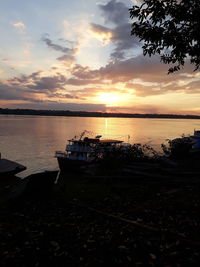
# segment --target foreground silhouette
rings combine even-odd
[[[144,0],[140,6],[133,6],[130,10],[130,17],[135,20],[132,25],[132,35],[136,35],[140,40],[144,42],[143,47],[143,51],[144,55],[148,54],[150,56],[155,54],[159,54],[162,62],[174,65],[169,69],[169,73],[179,70],[185,63],[188,58],[191,64],[195,65],[195,70],[199,69],[200,65],[200,21],[199,17],[200,11],[200,4],[199,0],[165,0],[161,1],[155,0]]]

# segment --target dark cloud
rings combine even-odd
[[[6,62],[10,60],[7,58],[1,58],[1,61]]]
[[[160,63],[159,58],[155,57],[150,58],[144,57],[141,55],[134,58],[130,58],[130,59],[112,62],[109,63],[105,66],[95,70],[91,70],[87,68],[83,68],[80,66],[75,66],[71,71],[72,74],[77,77],[83,79],[95,79],[108,80],[113,83],[118,82],[127,82],[133,79],[139,78],[145,81],[152,82],[156,82],[169,81],[172,79],[172,75],[167,75],[167,71],[168,67],[165,65]]]
[[[62,56],[57,58],[57,60],[70,63],[74,62],[74,56],[70,55],[64,55]]]
[[[58,40],[66,44],[68,44],[72,46],[74,46],[75,43],[73,41],[67,40],[63,38],[59,38]]]
[[[184,91],[189,94],[199,94],[200,92],[200,80],[198,81],[193,81],[189,83],[185,86],[184,87],[185,90]]]
[[[22,88],[26,88],[27,91],[32,92],[42,92],[46,91],[53,92],[58,90],[59,89],[63,89],[65,84],[67,80],[66,80],[65,76],[59,73],[53,76],[41,76],[42,72],[40,71],[36,71],[38,72],[34,72],[30,75],[22,75],[19,77],[13,77],[15,78],[9,80],[8,82],[13,86],[19,86]]]
[[[121,2],[117,2],[116,0],[113,0],[104,5],[102,4],[98,5],[102,12],[103,17],[106,19],[106,22],[110,22],[114,23],[115,27],[111,28],[105,27],[101,25],[92,23],[91,26],[92,31],[93,31],[104,36],[105,36],[105,42],[107,37],[115,46],[114,50],[111,54],[111,58],[115,60],[119,60],[124,59],[126,55],[125,56],[126,51],[132,49],[136,48],[140,46],[140,44],[139,40],[135,37],[131,36],[131,25],[129,21],[129,12],[128,8],[125,4]]]
[[[62,63],[66,63],[70,64],[74,62],[75,60],[74,56],[76,53],[78,49],[75,46],[74,42],[66,40],[65,40],[61,38],[59,40],[66,44],[68,44],[72,47],[71,48],[67,47],[57,44],[53,43],[51,39],[49,39],[47,34],[43,36],[42,39],[50,49],[64,53],[64,55],[57,58],[57,60],[64,62]]]
[[[170,87],[171,88],[165,88],[161,86],[149,85],[149,86],[141,84],[135,83],[127,83],[125,87],[129,89],[133,89],[134,91],[134,95],[142,97],[145,97],[155,95],[159,95],[168,93],[174,90]],[[180,88],[179,89],[180,91]]]
[[[2,83],[0,83],[0,99],[3,100],[18,100],[25,101],[38,102],[38,99],[36,99],[30,96],[29,95],[25,90],[19,87],[12,86]]]
[[[63,85],[64,87],[66,80],[66,78],[64,76],[59,74],[60,75],[49,77],[42,77],[38,80],[35,81],[34,84],[30,85],[27,85],[27,87],[33,90],[40,91],[41,89],[41,91],[45,90],[50,91],[55,91],[59,89],[64,89]]]
[[[43,77],[33,85],[29,85],[25,86],[22,82],[21,86],[19,83],[16,87],[11,83],[10,85],[0,82],[0,99],[3,100],[19,100],[28,102],[39,103],[43,101],[39,100],[37,94],[43,93],[49,98],[70,99],[81,99],[72,92],[70,93],[57,93],[57,89],[60,85],[60,81],[62,83],[64,82],[64,78],[60,75],[57,76],[59,77]],[[31,74],[33,75],[27,76],[29,77],[33,76],[34,78],[36,73]],[[24,78],[23,82],[25,79],[26,81],[28,80]]]
[[[145,97],[155,95],[161,95],[169,93],[178,93],[195,94],[199,94],[200,92],[200,80],[198,81],[193,81],[189,82],[184,85],[179,84],[179,83],[178,79],[177,81],[172,81],[170,84],[166,83],[155,85],[147,85],[149,86],[139,83],[141,84],[135,83],[127,83],[125,87],[129,89],[133,89],[136,96]]]
[[[80,99],[80,98],[74,95],[66,93],[61,93],[63,94],[59,93],[53,93],[55,94],[51,94],[49,97],[53,98],[68,99]]]
[[[74,49],[66,47],[56,44],[53,43],[50,39],[45,36],[43,36],[42,39],[42,41],[44,41],[48,47],[54,50],[59,51],[65,53],[74,53]]]
[[[87,103],[83,104],[71,103],[65,103],[54,101],[43,101],[41,102],[36,104],[34,103],[29,103],[13,104],[9,104],[9,107],[12,108],[20,108],[39,109],[44,110],[48,109],[57,110],[64,110],[79,111],[102,112],[106,112],[106,106],[103,104],[97,104]]]
[[[33,81],[39,78],[42,72],[43,71],[36,71],[38,72],[34,72],[30,75],[22,75],[19,77],[15,77],[11,79],[7,80],[10,81],[8,82],[14,85],[19,84],[19,83],[22,84],[22,83],[24,84],[28,83],[33,80]]]
[[[101,67],[100,69],[93,72],[92,75],[98,75],[102,78],[112,80],[112,82],[125,82],[129,81],[133,79],[139,78],[144,81],[149,82],[167,82],[171,81],[175,79],[180,79],[180,73],[172,75],[167,75],[168,66],[161,63],[158,57],[154,56],[150,58],[146,57],[143,57],[143,55],[139,55],[139,56],[125,60],[121,61],[112,62],[108,64],[104,67]]]
[[[72,100],[73,99],[79,99],[81,98],[77,96],[73,93],[75,92],[65,93],[53,93],[51,92],[47,94],[48,98],[58,98],[59,100],[60,101],[50,100],[42,100],[35,96],[35,99],[33,96],[29,91],[20,87],[15,87],[11,85],[3,84],[5,83],[0,82],[0,99],[3,100],[8,100],[10,101],[7,106],[9,108],[14,108],[47,109],[65,110],[80,111],[98,111],[105,112],[107,107],[103,104],[81,103],[80,104],[76,103],[65,103],[61,102],[61,100],[63,101],[68,99]],[[16,101],[15,100],[19,101],[23,101],[19,104],[14,103],[11,101]],[[46,83],[45,84],[44,88],[47,88],[47,84],[49,84],[50,80]],[[52,87],[48,88],[51,89]],[[39,92],[41,92],[40,89]],[[23,102],[25,101],[26,103]]]
[[[65,83],[66,84],[75,86],[79,86],[93,84],[103,84],[104,82],[100,79],[83,79],[69,78],[71,79],[67,79]]]
[[[133,92],[135,95],[143,97],[153,95],[158,95],[175,92],[188,93],[198,93],[200,86],[200,81],[193,81],[194,76],[188,77],[188,74],[183,72],[186,68],[191,74],[191,66],[187,65],[185,69],[177,73],[170,75],[167,74],[168,66],[161,63],[158,57],[154,56],[152,58],[144,57],[141,55],[127,60],[111,62],[104,67],[94,70],[79,65],[75,65],[70,72],[78,79],[68,79],[73,83],[77,85],[91,84],[94,84],[98,81],[103,81],[104,83],[103,88],[110,88],[110,84],[121,83],[125,83],[127,89],[134,89]],[[83,94],[85,89],[81,89]],[[136,82],[139,78],[140,82]],[[91,89],[95,92],[95,88]],[[93,93],[88,91],[87,93]]]
[[[77,64],[71,69],[71,73],[76,77],[80,79],[94,79],[96,78],[95,74],[96,73],[87,66],[83,66],[79,64]]]
[[[28,77],[34,80],[40,76],[42,72],[43,71],[36,71],[38,72],[34,72],[30,75]]]
[[[92,23],[90,24],[91,30],[99,34],[106,34],[104,35],[109,34],[113,34],[113,30],[104,26],[98,24]]]
[[[11,84],[16,85],[19,83],[23,83],[27,82],[28,76],[24,75],[19,76],[21,77],[15,77],[11,79],[8,80]]]
[[[111,62],[104,67],[92,71],[89,67],[84,67],[80,65],[76,65],[71,68],[71,77],[68,78],[58,72],[52,76],[43,76],[41,71],[34,72],[29,75],[23,75],[19,77],[15,77],[8,81],[14,95],[5,96],[5,90],[3,93],[4,97],[16,98],[18,91],[20,100],[22,98],[22,94],[34,94],[43,93],[49,98],[57,97],[69,99],[82,99],[93,96],[98,92],[105,92],[120,91],[112,87],[115,83],[125,83],[125,91],[132,90],[132,94],[142,97],[148,96],[165,94],[175,92],[187,93],[189,94],[200,93],[200,82],[198,77],[195,78],[191,75],[182,72],[170,75],[167,75],[167,71],[168,67],[160,62],[158,57],[146,58],[141,55],[140,56],[126,60],[121,61]],[[75,90],[66,89],[66,85],[71,85],[81,89]],[[87,88],[81,88],[82,86],[86,86],[91,86]],[[16,93],[14,88],[18,88]],[[21,92],[19,92],[19,88],[21,88]],[[58,91],[64,91],[61,93]]]
[[[121,24],[128,22],[129,18],[129,9],[124,3],[116,1],[117,0],[112,0],[105,4],[99,4],[99,8],[100,8],[106,21],[106,22],[110,22],[118,25]]]
[[[136,48],[140,46],[139,40],[137,38],[133,38],[130,34],[131,30],[131,26],[129,23],[123,24],[120,25],[113,29],[110,29],[101,25],[92,23],[91,26],[91,30],[96,33],[103,36],[106,42],[107,38],[115,45],[115,49],[114,50],[111,54],[111,58],[114,59],[124,59],[125,55],[125,53],[127,50]]]
[[[0,83],[0,99],[3,100],[27,100],[26,96],[25,98],[23,92],[20,91],[15,88],[6,87],[4,84],[2,89],[2,85]]]
[[[130,34],[131,29],[131,25],[129,24],[124,24],[115,28],[113,31],[112,39],[111,39],[116,46],[113,53],[111,55],[112,58],[117,59],[121,59],[125,58],[125,53],[127,50],[136,48],[140,46],[139,40],[137,38],[133,38]]]

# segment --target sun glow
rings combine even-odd
[[[118,106],[120,104],[122,96],[118,93],[113,92],[109,92],[103,93],[105,92],[101,92],[97,94],[97,101],[103,104],[106,104],[107,107],[116,106]]]

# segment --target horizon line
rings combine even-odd
[[[42,115],[63,116],[74,116],[72,115],[81,116],[85,115],[87,114],[92,116],[90,117],[99,117],[96,115],[102,115],[102,117],[124,117],[139,116],[143,117],[147,116],[151,116],[155,118],[157,115],[158,119],[160,117],[167,118],[195,118],[200,119],[200,115],[188,114],[180,114],[160,113],[130,113],[112,112],[92,111],[84,111],[78,110],[74,111],[70,110],[65,110],[45,109],[31,109],[9,108],[0,108],[0,114],[3,115]],[[34,114],[31,113],[36,113]]]

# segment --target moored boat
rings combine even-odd
[[[26,167],[16,162],[6,159],[1,158],[1,152],[0,154],[0,176],[11,176],[23,171],[26,170]]]
[[[81,168],[79,167],[86,166],[92,164],[101,160],[102,156],[106,151],[110,151],[114,148],[120,145],[122,145],[123,141],[119,140],[111,139],[101,139],[102,135],[99,135],[93,138],[85,137],[84,136],[86,132],[85,130],[81,135],[80,138],[75,137],[69,140],[68,139],[68,144],[66,146],[66,150],[64,151],[56,151],[55,155],[58,161],[59,167],[61,171],[77,170]]]
[[[191,136],[190,137],[193,142],[193,144],[192,148],[195,149],[200,149],[200,130],[194,130],[194,134]]]

